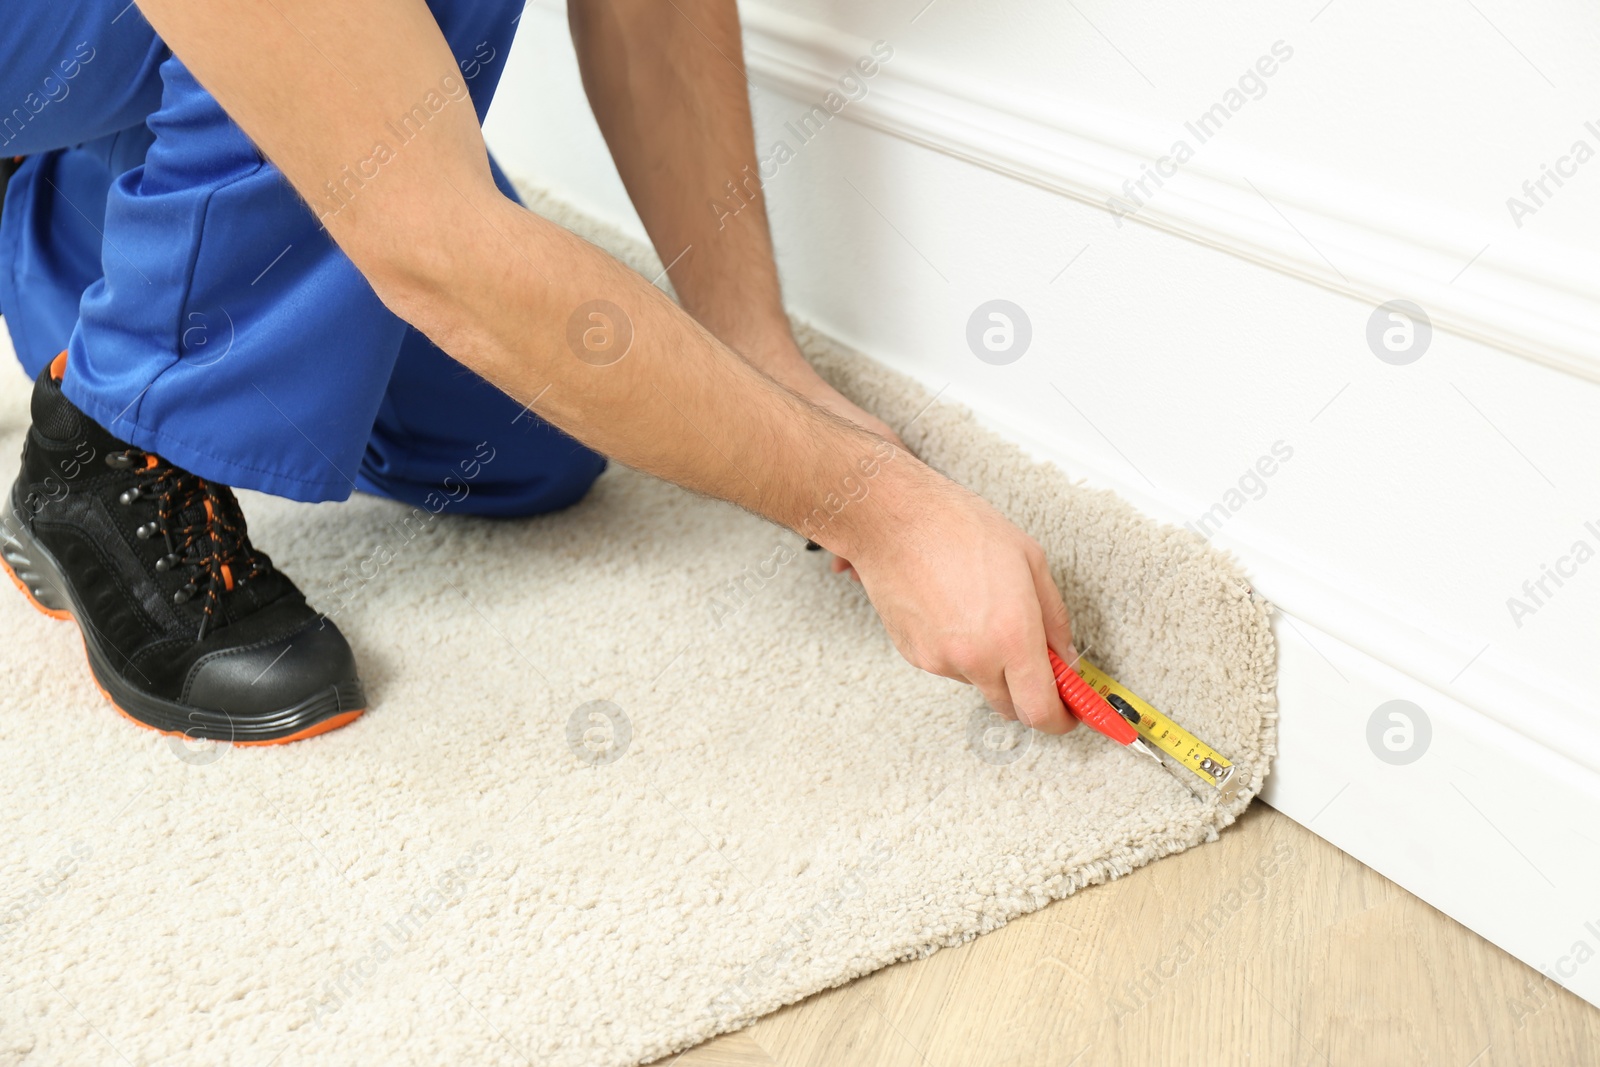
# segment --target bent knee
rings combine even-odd
[[[606,458],[583,448],[569,463],[556,470],[543,472],[532,478],[498,480],[475,486],[454,510],[460,513],[491,517],[527,517],[559,511],[577,504],[585,497],[607,465]]]

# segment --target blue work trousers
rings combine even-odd
[[[69,399],[114,435],[214,481],[305,501],[344,499],[356,488],[419,505],[473,471],[470,489],[451,509],[487,515],[525,515],[561,508],[581,498],[604,467],[604,459],[531,413],[453,360],[386,308],[297,194],[127,0],[13,0],[0,33],[0,157],[23,157],[0,212],[0,308],[24,368],[33,376],[64,348],[68,352],[64,388]],[[430,0],[430,7],[462,71],[450,107],[473,106],[481,123],[504,67],[523,0]],[[498,165],[491,164],[501,190],[516,196]]]

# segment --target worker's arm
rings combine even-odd
[[[593,448],[634,467],[758,512],[850,559],[901,652],[917,667],[973,682],[996,708],[1049,731],[1069,728],[1045,655],[1046,640],[1063,649],[1070,641],[1065,610],[1037,545],[977,498],[900,451],[867,482],[861,465],[884,447],[881,439],[808,403],[732,353],[644,279],[570,233],[518,207],[494,187],[480,130],[447,45],[423,0],[207,0],[139,0],[160,36],[310,203],[321,201],[323,184],[364,160],[368,179],[341,210],[323,217],[326,228],[388,306],[455,358]],[[602,367],[578,358],[568,346],[569,319],[596,298],[613,302],[631,321],[632,347],[621,361]],[[391,131],[420,105],[430,114],[419,135],[399,145]],[[850,500],[820,527],[814,516]]]
[[[837,393],[805,360],[793,338],[782,301],[766,210],[766,195],[755,150],[737,0],[568,0],[569,21],[586,93],[632,201],[672,281],[681,305],[714,335],[773,378],[821,406],[894,440],[893,430]]]

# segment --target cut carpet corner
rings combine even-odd
[[[315,740],[266,749],[188,748],[120,720],[93,688],[74,627],[42,618],[10,591],[0,598],[0,638],[13,650],[1,668],[0,756],[10,779],[0,855],[0,1064],[102,1062],[379,1063],[636,1064],[681,1050],[825,988],[990,931],[1053,900],[1213,838],[1245,809],[1275,754],[1275,653],[1268,608],[1225,554],[1027,457],[956,407],[801,324],[801,344],[842,391],[898,428],[919,456],[986,497],[1044,545],[1090,657],[1250,771],[1251,789],[1225,805],[1083,728],[1061,738],[1010,731],[999,749],[975,690],[913,670],[899,658],[858,585],[836,576],[790,532],[614,464],[580,506],[518,523],[446,516],[408,526],[409,507],[369,497],[313,506],[242,493],[254,538],[351,637],[373,705],[357,723]],[[653,276],[660,266],[644,247],[533,189],[528,204]],[[16,372],[0,394],[0,451],[15,456],[26,427],[28,383]],[[608,735],[617,759],[581,758]]]

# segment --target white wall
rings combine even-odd
[[[876,39],[895,50],[865,91],[766,184],[790,306],[822,327],[964,403],[1034,451],[1174,522],[1194,521],[1280,440],[1294,453],[1214,538],[1238,554],[1260,588],[1284,609],[1283,753],[1271,801],[1539,967],[1565,953],[1600,885],[1600,853],[1591,825],[1600,806],[1600,556],[1580,566],[1518,623],[1507,604],[1581,540],[1600,552],[1600,155],[1581,165],[1518,227],[1505,202],[1582,140],[1600,154],[1600,9],[1587,0],[1434,0],[1397,7],[1368,0],[1296,4],[1075,3],[979,4],[964,0],[801,1],[745,9],[761,153]],[[487,129],[505,167],[641,234],[584,102],[559,8],[531,6]],[[1294,53],[1131,221],[1114,219],[1104,202],[1161,155],[1278,40]],[[1381,700],[1404,695],[1432,715],[1439,750],[1407,769],[1383,765],[1365,750],[1365,722]],[[1010,366],[981,363],[964,339],[969,313],[996,296],[1020,304],[1033,324],[1032,348]],[[1376,303],[1412,299],[1440,326],[1422,358],[1403,367],[1378,360],[1365,339]],[[1562,782],[1568,846],[1534,828],[1540,781]],[[1600,970],[1561,980],[1600,1001]],[[1505,905],[1520,894],[1537,919]]]

